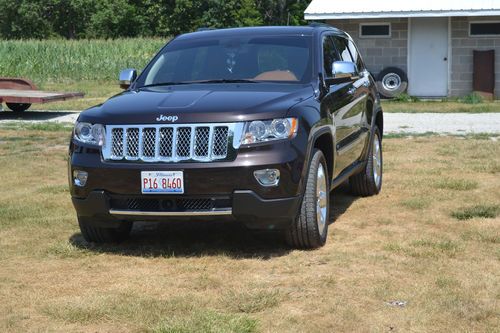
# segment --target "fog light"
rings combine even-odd
[[[74,170],[73,172],[74,184],[77,186],[81,187],[85,186],[86,183],[88,178],[88,173],[84,171],[78,170]]]
[[[280,171],[276,169],[262,169],[264,170],[260,170],[254,171],[254,175],[259,184],[263,186],[276,186],[279,184],[280,176]]]

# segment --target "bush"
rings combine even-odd
[[[392,99],[392,101],[399,102],[416,102],[420,101],[420,99],[414,96],[410,96],[410,95],[406,93],[402,93],[397,95]]]
[[[461,102],[467,104],[479,104],[483,102],[483,97],[477,93],[475,92],[465,96],[461,99]]]

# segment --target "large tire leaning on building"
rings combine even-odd
[[[398,68],[394,67],[387,67],[380,72],[377,77],[376,81],[378,90],[381,95],[386,98],[392,98],[397,96],[405,92],[408,86],[408,79],[406,73],[402,70]]]

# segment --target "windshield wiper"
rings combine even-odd
[[[144,85],[140,87],[137,88],[139,89],[159,86],[180,85],[195,84],[206,84],[227,83],[259,83],[259,81],[252,80],[246,79],[216,79],[212,80],[191,81],[175,82],[167,82],[157,83],[146,85]]]
[[[139,89],[152,87],[161,86],[178,85],[191,84],[194,82],[162,82],[160,83],[156,83],[152,84],[144,85],[140,87],[137,88]]]
[[[207,84],[214,83],[259,83],[259,81],[252,80],[248,79],[215,79],[213,80],[197,81],[194,83],[199,83],[204,84],[209,83]]]

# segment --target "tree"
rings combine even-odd
[[[110,0],[97,2],[95,13],[91,16],[89,24],[86,32],[86,36],[92,38],[106,38],[129,37],[138,36],[141,30],[140,17],[137,12],[136,7],[131,4],[126,0]]]
[[[52,0],[47,2],[47,9],[50,13],[49,16],[51,20],[53,31],[59,35],[68,39],[81,38],[85,38],[87,29],[92,16],[96,13],[96,4],[94,0]]]
[[[201,23],[202,9],[202,2],[195,0],[176,0],[175,5],[172,12],[169,17],[168,24],[168,31],[170,35],[177,35],[183,33],[192,31],[199,27]]]
[[[46,5],[44,0],[20,0],[16,1],[6,0],[0,0],[0,35],[6,38],[13,38],[17,39],[22,38],[36,38],[40,39],[54,37],[55,35],[52,24],[49,19],[49,14],[46,10]]]
[[[258,10],[256,4],[254,0],[241,0],[240,3],[240,7],[236,13],[236,26],[258,26],[263,25],[264,22],[261,15]]]
[[[296,25],[305,24],[303,13],[309,2],[304,0],[0,0],[0,38],[46,38],[61,37],[70,39],[77,38],[108,38],[146,36],[174,36],[178,34],[193,31],[200,27],[222,28],[227,27],[269,25]]]

